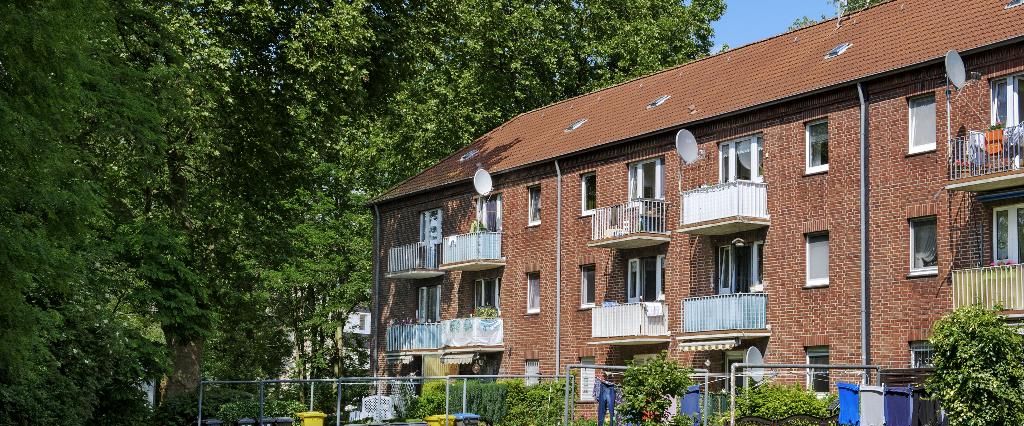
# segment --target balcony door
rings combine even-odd
[[[665,273],[664,261],[665,256],[662,255],[654,257],[647,257],[630,259],[628,263],[627,288],[627,298],[629,303],[650,302],[664,300],[664,294],[663,285]]]
[[[426,263],[425,267],[432,268],[436,267],[437,263],[438,249],[442,241],[442,221],[443,215],[441,209],[432,209],[421,212],[420,219],[420,242],[424,243],[425,249],[425,253],[421,260]]]
[[[737,140],[723,143],[719,145],[719,174],[721,183],[736,181],[748,181],[759,182],[763,181],[762,173],[763,153],[763,144],[760,136],[752,136]]]
[[[1002,79],[994,80],[991,87],[992,101],[991,100],[992,124],[1002,124],[1008,127],[1017,125],[1024,120],[1024,76],[1020,75]]]
[[[440,321],[440,286],[427,286],[418,288],[418,294],[417,321],[420,323],[431,323]]]
[[[1012,261],[1019,264],[1024,258],[1024,204],[1018,204],[993,209],[993,261],[998,262]]]
[[[722,246],[717,249],[716,287],[718,294],[748,293],[754,291],[763,291],[761,276],[763,270],[762,249],[763,245],[760,241],[751,244]]]
[[[661,158],[642,161],[631,164],[629,170],[630,200],[643,199],[664,199],[663,190],[663,163]]]
[[[484,229],[491,232],[500,232],[502,229],[502,198],[500,194],[496,194],[485,197],[478,198],[477,203],[477,220],[482,224]]]

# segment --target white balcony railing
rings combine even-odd
[[[440,244],[433,244],[421,242],[391,248],[389,251],[388,274],[393,274],[410,271],[429,269],[437,269],[440,251]]]
[[[444,246],[443,251],[443,264],[449,264],[467,262],[481,260],[498,260],[502,259],[502,234],[499,232],[477,232],[446,237],[443,242]]]
[[[402,351],[435,350],[442,347],[442,342],[441,323],[423,323],[419,324],[395,324],[388,327],[387,332],[387,351]]]
[[[729,218],[739,217],[769,220],[767,204],[767,187],[765,183],[745,181],[733,181],[712,186],[699,188],[682,193],[682,225],[689,225]]]
[[[682,307],[684,333],[695,333],[711,331],[738,330],[759,330],[766,329],[766,309],[767,295],[763,293],[740,293],[734,294],[691,298],[685,299]]]
[[[622,204],[596,209],[592,221],[592,240],[600,240],[610,238],[615,238],[640,233],[666,233],[666,225],[665,221],[667,208],[665,200],[649,199],[637,199]]]
[[[651,302],[647,303],[635,303],[596,307],[591,310],[592,320],[592,338],[639,337],[663,337],[669,335],[668,318],[668,310],[666,305],[660,302]]]
[[[443,346],[448,347],[498,346],[503,345],[503,320],[499,318],[478,318],[473,317],[442,321],[441,326],[441,338]]]
[[[955,138],[950,141],[948,147],[948,154],[949,180],[957,180],[988,175],[1020,169],[1022,152],[1024,148],[1024,125],[1008,126],[1004,129],[984,132],[972,131],[965,136]]]
[[[979,304],[987,308],[993,308],[1000,306],[1006,310],[1024,310],[1024,265],[1017,264],[1013,265],[995,266],[969,269],[953,270],[952,275],[954,308],[975,304]]]

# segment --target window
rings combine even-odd
[[[370,333],[370,314],[366,312],[356,312],[351,314],[350,314],[346,323],[345,331],[347,332],[366,335]]]
[[[934,95],[921,96],[923,97],[912,98],[908,100],[909,110],[909,153],[916,153],[928,151],[932,151],[936,149],[936,108]]]
[[[762,182],[763,160],[763,144],[760,136],[754,136],[738,140],[719,144],[720,157],[719,172],[721,183],[739,180]]]
[[[933,365],[932,361],[934,353],[934,349],[930,342],[926,341],[916,341],[910,342],[911,368],[917,368],[932,367]]]
[[[418,296],[417,321],[420,323],[430,323],[440,321],[440,286],[428,286],[426,287],[420,287],[418,291]]]
[[[540,361],[536,359],[529,359],[525,361],[525,374],[527,377],[525,380],[525,385],[530,386],[535,385],[539,383],[539,379],[540,371]]]
[[[825,369],[813,369],[808,369],[807,385],[810,390],[820,393],[826,393],[830,391],[830,383],[829,370]],[[825,365],[829,364],[829,349],[826,345],[819,347],[810,347],[806,349],[806,354],[807,364],[818,365]]]
[[[763,242],[755,242],[751,244],[720,246],[718,252],[716,279],[718,294],[746,293],[753,291],[763,291],[761,276],[763,269]]]
[[[1019,264],[1024,258],[1024,204],[1008,206],[993,209],[993,262],[999,262],[1011,261]]]
[[[592,173],[581,175],[581,195],[582,215],[589,215],[593,214],[596,208],[597,200],[597,187],[596,174]]]
[[[595,384],[595,369],[589,368],[580,368],[580,393],[579,397],[581,401],[593,401],[593,388]],[[596,361],[594,357],[580,357],[580,364],[589,365],[594,365]]]
[[[1013,77],[998,79],[993,81],[991,86],[992,100],[991,105],[992,117],[991,124],[1002,124],[1008,126],[1012,126],[1016,125],[1024,120],[1024,76],[1013,76]]]
[[[1024,0],[1010,0],[1007,5],[1006,7],[1007,9],[1018,6],[1024,4]]]
[[[476,280],[475,307],[492,307],[500,310],[500,290],[501,278],[486,278]]]
[[[937,274],[937,258],[936,217],[928,217],[930,218],[915,219],[910,221],[910,268],[911,274]]]
[[[420,267],[432,268],[436,267],[439,253],[439,247],[442,242],[442,219],[443,215],[441,209],[431,209],[420,213],[420,240],[426,247],[424,254],[424,258],[418,260],[423,262],[423,265],[416,265]]]
[[[595,280],[595,265],[585,265],[580,267],[581,277],[581,307],[593,307],[595,304],[595,289],[596,285]]]
[[[496,194],[485,197],[479,197],[477,200],[477,220],[482,224],[484,229],[491,232],[500,232],[502,229],[502,198],[500,194]]]
[[[631,164],[629,169],[630,191],[630,199],[664,199],[663,192],[663,164],[661,158]]]
[[[658,354],[637,354],[633,356],[632,360],[635,365],[642,365],[652,361],[658,358]]]
[[[564,130],[566,132],[570,132],[576,130],[588,121],[586,118],[582,118],[575,121],[569,124]]]
[[[528,188],[529,193],[528,208],[528,225],[538,225],[541,221],[541,188],[539,185]]]
[[[527,290],[527,313],[539,313],[541,308],[540,302],[541,300],[541,295],[540,274],[537,272],[527,273],[527,279],[528,283]]]
[[[828,171],[829,163],[828,140],[829,138],[828,123],[827,119],[806,124],[806,173],[810,174]]]
[[[665,272],[664,262],[665,256],[662,255],[654,257],[635,258],[628,261],[627,295],[629,303],[646,302],[650,302],[664,300],[663,284]]]
[[[807,261],[806,272],[806,286],[810,287],[817,286],[827,286],[829,283],[829,236],[826,232],[822,234],[812,234],[806,236],[806,257]]]
[[[652,109],[657,107],[661,105],[671,97],[670,95],[662,95],[654,100],[648,104],[647,105],[647,109]]]
[[[852,46],[852,43],[847,42],[839,44],[825,55],[826,60],[835,58],[842,54]]]

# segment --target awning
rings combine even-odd
[[[387,356],[386,360],[390,363],[395,364],[408,364],[412,363],[414,359],[413,355],[396,355],[394,356]]]
[[[441,363],[446,364],[468,364],[472,362],[474,358],[474,353],[454,353],[452,354],[445,354],[441,355],[440,359]]]
[[[739,339],[727,339],[725,340],[701,341],[680,343],[678,349],[682,351],[704,351],[727,350],[734,348],[739,345]]]

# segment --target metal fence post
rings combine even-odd
[[[336,395],[336,409],[335,413],[336,419],[336,426],[340,426],[341,422],[340,417],[341,417],[342,401],[342,387],[341,380],[339,377],[336,382],[336,388],[337,386]]]
[[[309,411],[313,412],[314,407],[314,390],[315,382],[310,382],[310,390]]]
[[[445,379],[445,422],[446,426],[448,422],[449,408],[450,400],[450,377],[446,376]]]
[[[201,426],[202,422],[203,412],[202,414],[203,404],[203,382],[204,381],[200,380],[198,391],[198,411],[197,426]]]
[[[258,385],[259,389],[258,392],[259,396],[259,400],[258,415],[257,424],[261,426],[263,425],[265,397],[264,394],[264,381],[260,380]]]
[[[467,386],[468,380],[467,378],[463,378],[462,401],[462,413],[464,413],[468,412],[467,407]]]

